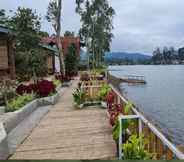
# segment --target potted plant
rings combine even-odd
[[[100,89],[99,94],[98,95],[101,102],[101,104],[103,108],[107,108],[106,98],[107,94],[111,91],[111,87],[107,84],[104,84]]]
[[[125,114],[129,114],[130,110],[132,106],[132,104],[131,103],[127,103],[125,107],[121,107],[123,106],[119,104],[114,104],[109,112],[110,114],[110,123],[113,127],[113,138],[116,143],[117,149],[117,156],[119,153],[119,135],[120,127],[119,123],[118,116],[123,113],[123,109]],[[127,128],[128,130],[129,126],[134,124],[134,121],[127,119],[128,120],[123,120],[122,125],[122,143],[124,143],[128,140],[129,134],[127,132]]]
[[[147,142],[144,138],[144,136],[143,135],[137,136],[138,135],[133,135],[131,136],[130,136],[126,143],[122,145],[122,147],[123,157],[121,157],[125,160],[147,160],[154,159],[154,155],[149,153],[149,152],[145,150],[145,146]]]
[[[84,104],[85,97],[85,93],[82,89],[78,88],[77,88],[75,92],[73,93],[73,97],[75,105],[75,107],[79,108],[83,108]]]

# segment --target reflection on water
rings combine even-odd
[[[173,141],[177,144],[184,143],[184,66],[180,65],[160,66],[147,66],[141,65],[137,66],[112,66],[108,69],[115,69],[111,73],[116,76],[122,77],[124,75],[141,75],[145,76],[147,84],[145,85],[135,85],[121,84],[121,89],[125,95],[135,103],[145,114],[147,116],[154,121],[155,125],[156,124],[163,129],[162,130],[171,136]]]

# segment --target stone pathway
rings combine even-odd
[[[52,107],[48,114],[44,117],[38,125],[26,139],[17,149],[15,153],[9,159],[115,159],[116,149],[115,143],[112,138],[112,129],[109,124],[108,118],[106,112],[106,110],[98,108],[89,108],[78,110],[73,107],[73,101],[72,94],[77,85],[77,81],[74,81],[73,85],[65,91],[59,101],[56,105]]]

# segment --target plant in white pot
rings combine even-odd
[[[77,88],[75,92],[74,91],[73,96],[75,107],[79,108],[83,108],[85,99],[85,93],[82,89],[78,88]]]

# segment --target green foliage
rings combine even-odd
[[[75,103],[78,105],[82,104],[84,102],[85,98],[85,92],[82,90],[78,88],[79,89],[75,89],[77,90],[73,93],[73,98]]]
[[[65,30],[64,37],[70,37],[68,36],[74,37],[75,35],[75,33],[74,32],[66,31]]]
[[[54,79],[53,84],[57,87],[61,85],[61,81],[59,80],[55,80]]]
[[[27,52],[18,52],[16,56],[16,70],[20,80],[30,79],[32,76],[35,81],[37,80],[37,77],[41,77],[46,75],[47,71],[47,64],[45,64],[46,56],[45,54],[41,52],[41,49],[34,49]]]
[[[48,34],[47,33],[40,31],[41,26],[40,23],[41,18],[37,15],[36,11],[31,10],[33,9],[19,7],[16,12],[15,12],[13,17],[9,18],[8,24],[9,28],[13,30],[16,35],[16,39],[15,43],[16,47],[16,53],[15,57],[16,71],[17,74],[20,78],[20,80],[29,79],[32,77],[36,78],[36,76],[44,76],[47,71],[47,67],[45,63],[46,57],[39,49],[40,36],[44,35]]]
[[[8,18],[6,15],[5,10],[4,9],[0,9],[0,26],[2,26],[6,27],[7,26]]]
[[[122,145],[123,157],[124,160],[148,160],[153,158],[153,155],[147,152],[145,149],[146,140],[145,140],[143,135],[140,135],[139,137],[136,135],[132,135],[126,143]]]
[[[5,111],[8,112],[13,112],[17,110],[18,110],[24,106],[28,103],[32,101],[33,101],[34,97],[35,97],[34,94],[25,94],[21,96],[18,96],[15,98],[7,102],[6,108]]]
[[[79,34],[81,38],[87,45],[88,51],[94,55],[91,57],[91,61],[94,69],[94,67],[96,67],[100,66],[103,60],[103,57],[104,53],[110,50],[110,44],[112,40],[113,36],[112,32],[111,32],[113,28],[112,20],[113,22],[113,17],[115,13],[114,9],[110,6],[107,0],[100,1],[98,0],[91,1],[85,0],[76,0],[77,8],[76,6],[76,11],[81,17],[82,26],[79,32]]]
[[[114,141],[118,141],[119,137],[120,125],[119,120],[117,119],[114,126],[113,127],[113,137]],[[122,131],[126,131],[124,130],[128,129],[128,127],[131,126],[129,125],[134,123],[132,121],[127,119],[128,120],[123,120],[122,125]]]
[[[105,73],[107,71],[107,67],[104,65],[103,65],[99,66],[99,67],[92,70],[92,74],[93,73],[97,75],[99,75]]]
[[[16,95],[15,89],[16,87],[16,83],[14,81],[8,80],[3,80],[1,81],[0,82],[0,99],[1,97],[3,101],[0,102],[2,102],[1,104],[7,103],[7,101],[15,97]]]
[[[16,34],[16,51],[20,51],[23,52],[28,51],[34,48],[37,48],[40,40],[39,35],[40,29],[41,27],[40,22],[41,18],[38,16],[36,12],[29,8],[23,8],[19,7],[15,13],[15,15],[10,19],[9,26],[12,30],[13,29]]]
[[[68,53],[66,54],[65,59],[66,72],[67,74],[71,74],[77,72],[78,64],[78,58],[77,53],[76,49],[77,51],[75,44],[71,44],[68,49]]]
[[[118,119],[117,119],[114,126],[113,127],[113,134],[112,132],[113,136],[114,141],[118,141],[119,137],[120,125]]]
[[[116,142],[119,138],[119,134],[120,128],[119,120],[117,119],[114,126],[113,127],[113,138]],[[122,122],[122,131],[124,131],[128,129],[130,125],[134,125],[135,124],[134,120],[128,119],[124,120]],[[127,113],[127,116],[130,112],[132,107],[132,103],[130,102],[126,104],[124,108],[124,111],[126,115]]]
[[[164,47],[162,51],[160,50],[162,49],[158,48],[157,49],[153,51],[152,63],[155,64],[176,64],[183,63],[184,59],[184,48],[180,48],[177,50],[174,49],[174,47],[169,47],[171,48]]]
[[[133,105],[131,102],[128,102],[125,106],[124,110],[125,114],[130,114],[131,110],[131,109]]]
[[[98,95],[101,101],[102,99],[104,102],[106,95],[107,97],[107,94],[111,91],[111,87],[107,84],[104,84],[100,89]]]

